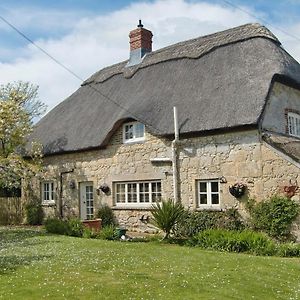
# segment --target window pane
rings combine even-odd
[[[137,184],[135,183],[131,183],[133,184],[128,184],[128,202],[137,202]]]
[[[218,182],[211,182],[211,191],[214,192],[218,192],[219,191],[218,186]]]
[[[200,203],[201,205],[206,204],[207,204],[207,194],[200,194]]]
[[[207,192],[207,183],[205,182],[200,182],[199,186],[200,192]]]
[[[148,193],[146,194],[145,195],[145,202],[147,203],[151,202],[150,201],[149,193]]]
[[[137,195],[135,194],[128,194],[128,202],[130,203],[137,202]]]
[[[289,134],[300,137],[300,115],[295,113],[289,113],[288,116],[288,130]]]
[[[212,204],[219,204],[219,194],[212,194],[211,196],[212,200]]]
[[[140,123],[135,123],[135,138],[139,138],[144,137],[144,125]]]
[[[300,115],[299,118],[296,118],[296,135],[299,136],[300,136]]]
[[[140,197],[139,199],[141,203],[145,202],[145,195],[144,194],[140,194],[139,198]]]
[[[125,201],[125,194],[117,194],[116,197],[116,202],[119,203],[124,203]]]
[[[133,126],[132,124],[130,125],[125,125],[125,138],[126,140],[131,139],[134,137],[133,132]]]

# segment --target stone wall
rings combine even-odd
[[[180,140],[178,152],[179,160],[180,182],[179,186],[182,202],[188,209],[198,209],[196,184],[197,180],[206,179],[222,179],[223,183],[220,184],[221,209],[236,207],[243,213],[243,200],[238,200],[231,195],[228,190],[229,186],[237,182],[244,182],[248,188],[246,196],[259,201],[276,193],[282,193],[283,187],[293,182],[300,182],[299,169],[276,154],[260,140],[257,130],[230,133],[214,135],[207,137],[197,137]],[[162,195],[164,199],[173,198],[172,178],[173,180],[172,166],[170,162],[151,162],[150,158],[171,158],[171,141],[146,133],[146,139],[143,143],[122,144],[122,127],[112,137],[110,142],[106,149],[45,157],[45,180],[54,180],[56,189],[56,201],[58,201],[60,190],[60,172],[75,169],[72,173],[63,175],[63,193],[64,215],[80,215],[79,200],[80,192],[79,187],[81,182],[93,182],[95,203],[96,208],[105,203],[113,207],[120,224],[134,230],[153,231],[153,227],[148,222],[149,210],[136,206],[131,209],[119,207],[115,207],[113,192],[106,194],[96,189],[105,182],[112,190],[114,182],[159,179],[162,183]],[[45,208],[48,214],[57,214],[58,205]],[[68,183],[73,180],[76,182],[75,189],[71,189]],[[299,193],[293,197],[299,200]],[[38,181],[36,190],[39,194]]]

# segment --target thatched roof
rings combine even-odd
[[[262,112],[271,82],[277,73],[300,84],[300,65],[283,49],[275,36],[266,28],[258,24],[248,24],[236,28],[176,44],[147,54],[139,65],[129,68],[125,67],[127,61],[106,68],[94,74],[72,95],[49,112],[36,126],[32,136],[43,143],[46,154],[81,150],[105,145],[116,128],[124,119],[131,118],[141,121],[147,126],[149,131],[158,135],[171,135],[173,131],[173,106],[177,105],[182,133],[204,132],[219,129],[229,129],[257,124]]]

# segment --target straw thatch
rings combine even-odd
[[[104,69],[94,74],[72,95],[49,112],[37,125],[31,138],[35,138],[43,143],[46,154],[80,150],[105,146],[109,138],[121,121],[130,118],[143,122],[151,133],[164,136],[171,135],[173,131],[172,107],[178,106],[181,133],[197,133],[220,129],[232,130],[233,128],[247,126],[256,126],[262,113],[271,83],[277,75],[300,84],[300,65],[283,49],[275,36],[266,28],[257,24],[248,24],[208,36],[179,43],[148,54],[138,66],[125,68],[127,61]]]

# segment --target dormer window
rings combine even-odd
[[[124,143],[128,143],[135,142],[143,141],[145,138],[145,125],[139,122],[131,122],[129,123],[125,123],[123,126],[123,139]]]
[[[288,133],[293,136],[300,137],[300,115],[296,113],[289,112],[288,115]]]

